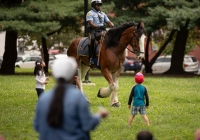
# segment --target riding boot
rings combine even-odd
[[[88,45],[89,49],[89,64],[90,66],[94,65],[93,58],[93,53],[94,49],[92,43],[93,45],[92,41],[90,45]]]

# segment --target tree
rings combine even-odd
[[[78,17],[79,12],[75,12],[78,6],[83,4],[82,0],[72,1],[68,0],[68,1],[64,0],[56,1],[50,0],[48,1],[36,0],[16,1],[12,1],[4,0],[0,2],[0,30],[6,31],[6,41],[7,43],[12,36],[14,40],[18,39],[16,35],[11,35],[11,33],[18,34],[19,31],[30,34],[32,33],[36,34],[41,37],[42,42],[43,46],[43,51],[47,53],[44,55],[46,64],[48,64],[48,55],[45,43],[44,43],[48,36],[48,34],[59,32],[67,26],[71,26],[77,29],[82,25],[76,21],[80,21]],[[12,55],[11,51],[16,50],[16,40],[15,43],[8,45],[6,42],[4,57],[3,62],[1,69],[1,74],[14,74],[14,65],[17,55],[13,52],[16,55]],[[11,57],[15,57],[12,59],[7,59]],[[13,70],[7,70],[11,68]],[[5,64],[3,63],[7,63],[7,65]]]
[[[160,5],[155,8],[150,8],[149,11],[151,17],[157,16],[161,17],[160,20],[165,20],[167,28],[172,30],[176,30],[177,34],[176,35],[173,52],[172,53],[171,67],[170,68],[166,73],[171,74],[171,73],[176,74],[185,73],[183,70],[183,61],[186,48],[187,44],[188,34],[189,36],[189,31],[194,29],[197,26],[199,26],[200,18],[199,20],[198,14],[200,11],[200,4],[198,0],[192,0],[194,1],[189,0],[185,0],[169,1],[165,0],[163,6]]]
[[[171,39],[176,32],[174,47],[172,54],[171,67],[166,73],[173,74],[171,73],[177,74],[184,73],[182,65],[183,65],[183,61],[184,55],[186,49],[187,43],[189,32],[191,30],[197,26],[200,27],[200,20],[198,16],[200,9],[200,4],[198,0],[178,0],[174,1],[170,0],[162,0],[164,1],[157,0],[130,0],[120,1],[114,0],[114,2],[118,8],[116,8],[117,18],[116,22],[120,23],[122,21],[124,22],[131,18],[135,19],[137,21],[141,20],[145,21],[147,32],[150,38],[151,32],[162,28],[166,28],[172,32],[166,42],[161,46],[160,50],[163,50],[164,47],[166,47],[166,43],[173,39]],[[155,56],[149,64],[148,57],[148,53],[145,58],[146,63],[150,65],[147,66],[152,66],[156,59],[159,55]],[[160,53],[162,51],[157,51]]]
[[[5,48],[5,52],[3,58],[3,62],[1,68],[2,66],[1,70],[1,73],[6,74],[13,74],[14,72],[15,63],[17,55],[16,45],[17,37],[17,32],[13,31],[10,31],[6,33],[6,37],[5,46],[8,46],[6,47]],[[6,61],[6,62],[4,61],[5,59]]]

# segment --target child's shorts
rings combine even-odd
[[[135,115],[136,115],[138,111],[139,111],[141,115],[146,114],[146,107],[144,106],[133,106],[132,109],[132,114]]]

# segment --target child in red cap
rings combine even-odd
[[[149,127],[149,121],[147,116],[146,115],[146,108],[148,108],[149,104],[149,100],[148,93],[146,87],[142,85],[142,84],[144,80],[144,75],[140,72],[138,72],[135,76],[135,82],[138,83],[134,86],[133,87],[130,93],[129,99],[128,102],[128,108],[131,109],[131,103],[133,100],[131,115],[129,118],[128,122],[128,126],[130,127],[133,120],[135,116],[139,111],[142,116],[147,126],[148,125]],[[144,101],[146,98],[146,104]]]

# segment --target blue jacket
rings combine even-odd
[[[145,106],[149,106],[149,99],[147,90],[144,86],[140,84],[136,84],[132,89],[129,97],[128,104],[129,105],[131,105],[132,100],[133,102],[133,106]],[[146,105],[145,104],[144,100],[146,99]]]
[[[50,127],[47,122],[47,116],[49,109],[50,104],[54,93],[54,89],[45,93],[41,94],[36,107],[36,113],[34,121],[34,126],[35,130],[39,133],[39,139],[42,140],[88,140],[90,139],[89,134],[90,130],[93,130],[99,123],[102,117],[98,114],[93,115],[90,113],[88,104],[85,98],[81,92],[73,85],[66,84],[67,89],[65,95],[64,94],[63,115],[63,119],[64,117],[63,123],[61,127],[56,129],[57,128]]]

